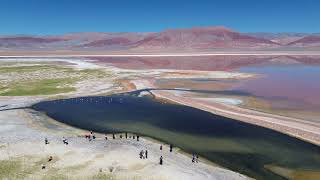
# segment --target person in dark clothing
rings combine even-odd
[[[66,145],[68,145],[68,141],[64,136],[63,138],[63,143]]]
[[[46,145],[50,143],[49,142],[47,138],[45,138],[45,143]]]
[[[172,152],[173,146],[174,145],[170,144],[170,152]]]
[[[112,134],[113,139],[115,139],[115,134]]]
[[[196,162],[195,161],[195,154],[193,152],[192,157],[192,163]]]
[[[199,160],[198,162],[199,157],[197,153],[196,157],[196,161],[198,164]]]
[[[160,150],[162,150],[162,145],[160,145]]]
[[[53,159],[53,157],[51,155],[48,160],[48,162],[52,161]]]
[[[105,140],[108,140],[107,134],[105,134]]]
[[[97,138],[96,137],[95,134],[92,134],[92,138],[93,140]]]
[[[125,137],[127,140],[128,136],[127,131],[125,134]]]
[[[143,157],[143,151],[141,150],[139,154],[141,160]]]
[[[133,134],[133,139],[135,139],[135,136]]]
[[[145,157],[147,160],[148,156],[148,151],[146,149],[145,153]]]
[[[160,165],[163,165],[163,157],[161,155],[160,160]]]
[[[137,141],[139,141],[139,135],[137,135]]]

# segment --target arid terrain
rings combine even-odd
[[[157,99],[181,104],[193,107],[248,123],[272,129],[315,144],[320,145],[320,125],[318,119],[319,113],[316,109],[308,112],[304,109],[297,110],[288,108],[279,108],[275,110],[269,99],[235,89],[239,83],[261,78],[263,74],[240,71],[242,67],[272,65],[280,66],[287,65],[320,65],[319,56],[295,56],[264,55],[256,56],[251,55],[237,56],[210,55],[197,57],[179,56],[171,56],[95,57],[1,57],[0,62],[0,129],[1,172],[6,172],[3,177],[14,175],[14,178],[40,179],[45,177],[56,178],[92,178],[101,179],[106,178],[127,179],[132,176],[141,179],[171,179],[175,177],[186,179],[247,179],[247,177],[219,167],[201,158],[201,163],[195,167],[190,163],[190,155],[185,153],[181,150],[175,149],[174,155],[167,152],[163,153],[158,149],[161,143],[146,137],[139,142],[121,139],[107,141],[103,140],[104,135],[99,134],[97,140],[89,142],[81,136],[87,132],[58,123],[42,114],[28,109],[20,109],[44,100],[96,95],[105,95],[142,89],[150,89]],[[150,159],[141,161],[138,157],[139,150],[147,148],[150,153]],[[163,169],[159,170],[158,155],[163,155],[168,162]],[[70,145],[66,146],[62,144],[61,140],[63,136],[70,138]],[[51,155],[55,158],[52,163],[46,163],[46,158]],[[43,145],[45,136],[52,142],[48,145]],[[41,171],[40,166],[45,163],[48,169]],[[319,177],[316,173],[307,175],[313,177]],[[32,168],[24,164],[31,164]]]
[[[43,100],[91,95],[101,95],[133,90],[137,88],[131,81],[143,78],[151,78],[160,77],[167,78],[176,77],[183,78],[198,77],[227,78],[231,77],[238,78],[250,77],[250,74],[201,71],[175,70],[130,70],[96,64],[89,60],[69,58],[1,58],[0,76],[1,84],[0,91],[1,149],[1,178],[11,177],[15,179],[26,178],[30,179],[55,178],[84,179],[88,178],[99,179],[126,179],[130,178],[145,179],[168,179],[186,177],[183,179],[246,179],[245,176],[220,168],[205,161],[195,167],[191,167],[190,155],[181,154],[178,150],[174,154],[159,151],[160,143],[143,138],[138,143],[134,140],[104,140],[104,135],[100,134],[94,142],[89,142],[83,136],[87,131],[79,130],[56,122],[43,115],[29,110],[19,109]],[[150,158],[144,161],[139,159],[138,154],[140,149],[148,149]],[[160,155],[164,156],[166,163],[164,169],[159,170],[158,159]],[[65,146],[61,140],[63,136],[69,139],[71,145]],[[44,138],[48,138],[50,142],[49,146],[44,144]],[[48,156],[53,156],[53,162],[47,163]],[[46,171],[41,171],[41,164],[46,164]],[[168,148],[165,144],[164,151]]]

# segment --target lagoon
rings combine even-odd
[[[245,123],[213,114],[194,108],[176,104],[165,103],[154,99],[150,97],[140,97],[138,91],[136,92],[106,96],[82,97],[78,98],[64,99],[40,102],[32,106],[33,109],[43,112],[54,119],[63,123],[84,129],[91,130],[103,133],[122,132],[130,132],[154,138],[167,143],[171,143],[187,152],[192,153],[194,152],[211,161],[233,170],[257,179],[287,179],[271,171],[272,167],[279,167],[289,169],[294,172],[298,171],[306,174],[309,172],[320,172],[320,147],[297,139],[272,130]]]

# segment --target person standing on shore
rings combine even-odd
[[[65,145],[66,143],[66,138],[64,137],[63,136],[62,140]]]
[[[45,143],[46,145],[50,143],[49,142],[47,138],[45,138]]]
[[[114,140],[115,138],[115,134],[113,132],[112,136]]]
[[[160,159],[160,163],[159,161],[160,165],[163,165],[163,157],[161,155]]]
[[[162,145],[160,145],[160,150],[162,150]]]
[[[105,140],[108,140],[107,134],[105,134]]]
[[[141,153],[142,151],[142,158],[145,159],[145,155],[144,157],[145,153],[142,149]]]
[[[192,157],[192,163],[196,162],[195,161],[195,154],[193,152]]]
[[[137,135],[137,141],[139,141],[139,135]]]
[[[170,152],[172,152],[173,146],[174,145],[170,144]]]
[[[147,160],[148,156],[148,152],[149,151],[145,150],[145,157]]]
[[[127,140],[128,136],[127,131],[125,134],[125,137]]]

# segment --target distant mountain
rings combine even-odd
[[[290,46],[301,43],[303,46],[309,46],[317,42],[320,37],[320,33],[314,33],[310,34],[306,33],[246,33],[247,35],[255,37],[267,39],[280,44],[284,46]]]
[[[261,38],[254,37],[239,33],[223,27],[209,27],[205,28],[178,29],[168,30],[158,33],[154,33],[147,36],[142,40],[136,43],[135,44],[135,48],[152,49],[202,49],[225,48],[235,48],[270,47],[277,46],[278,44],[269,40]]]
[[[320,36],[310,35],[311,36],[306,36],[302,38],[292,42],[291,42],[286,45],[295,46],[319,46],[320,48]]]
[[[97,39],[93,40],[91,37],[91,41],[89,41],[80,45],[76,46],[78,47],[91,48],[112,48],[110,47],[116,48],[114,47],[123,48],[129,48],[135,43],[138,41],[142,40],[148,34],[146,33],[109,33],[104,35],[104,37]],[[90,38],[90,36],[87,37]]]
[[[320,47],[320,34],[290,33],[242,33],[223,27],[195,27],[197,28],[179,29],[171,29],[160,32],[142,33],[138,33],[130,32],[126,33],[98,32],[72,33],[62,35],[48,36],[0,36],[0,51],[17,50],[80,50],[124,50],[141,51],[145,50],[152,51],[179,50],[202,51],[216,49],[264,49],[289,48]]]
[[[0,47],[3,48],[15,48],[28,47],[41,48],[42,46],[49,45],[47,44],[58,42],[65,41],[67,40],[62,38],[44,37],[38,37],[22,36],[18,36],[16,37],[0,37]]]
[[[246,33],[247,35],[255,37],[267,39],[280,44],[285,45],[289,43],[297,40],[309,35],[310,34],[302,33],[269,33],[261,32],[259,33]]]

